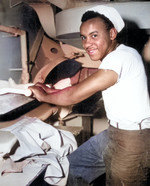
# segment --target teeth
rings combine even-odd
[[[87,52],[87,53],[92,54],[95,52],[95,49],[89,49],[88,47]]]
[[[89,53],[93,53],[94,50],[90,50]]]

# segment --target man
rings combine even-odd
[[[114,8],[100,5],[86,11],[82,18],[82,23],[80,29],[80,33],[84,49],[86,50],[92,60],[101,60],[99,70],[80,83],[62,90],[58,90],[50,89],[44,85],[39,83],[32,87],[30,87],[35,97],[40,101],[46,102],[58,105],[70,105],[75,104],[89,97],[98,91],[102,91],[103,98],[107,116],[109,120],[110,126],[108,129],[91,138],[70,155],[68,158],[70,162],[70,173],[68,181],[68,185],[78,185],[82,186],[87,183],[91,183],[99,176],[106,172],[106,186],[143,186],[148,185],[148,180],[150,164],[150,106],[146,75],[141,57],[135,49],[131,48],[117,42],[117,34],[124,28],[124,23],[120,15]]]

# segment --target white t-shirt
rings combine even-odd
[[[150,128],[150,103],[147,84],[147,79],[144,66],[141,57],[138,52],[134,49],[121,44],[118,48],[106,56],[103,60],[99,68],[100,69],[107,69],[115,71],[118,75],[118,80],[116,84],[110,87],[102,92],[106,113],[109,120],[117,122],[124,128],[128,130],[134,130],[134,126],[137,125],[143,121],[142,128]]]

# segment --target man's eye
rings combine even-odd
[[[91,36],[94,38],[98,36],[95,34]]]
[[[81,39],[83,40],[87,39],[83,36],[81,36]]]

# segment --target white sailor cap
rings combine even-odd
[[[118,33],[122,30],[125,24],[122,18],[116,9],[110,6],[100,5],[96,5],[98,6],[95,6],[85,11],[92,11],[97,12],[104,15],[106,17],[112,22]]]

